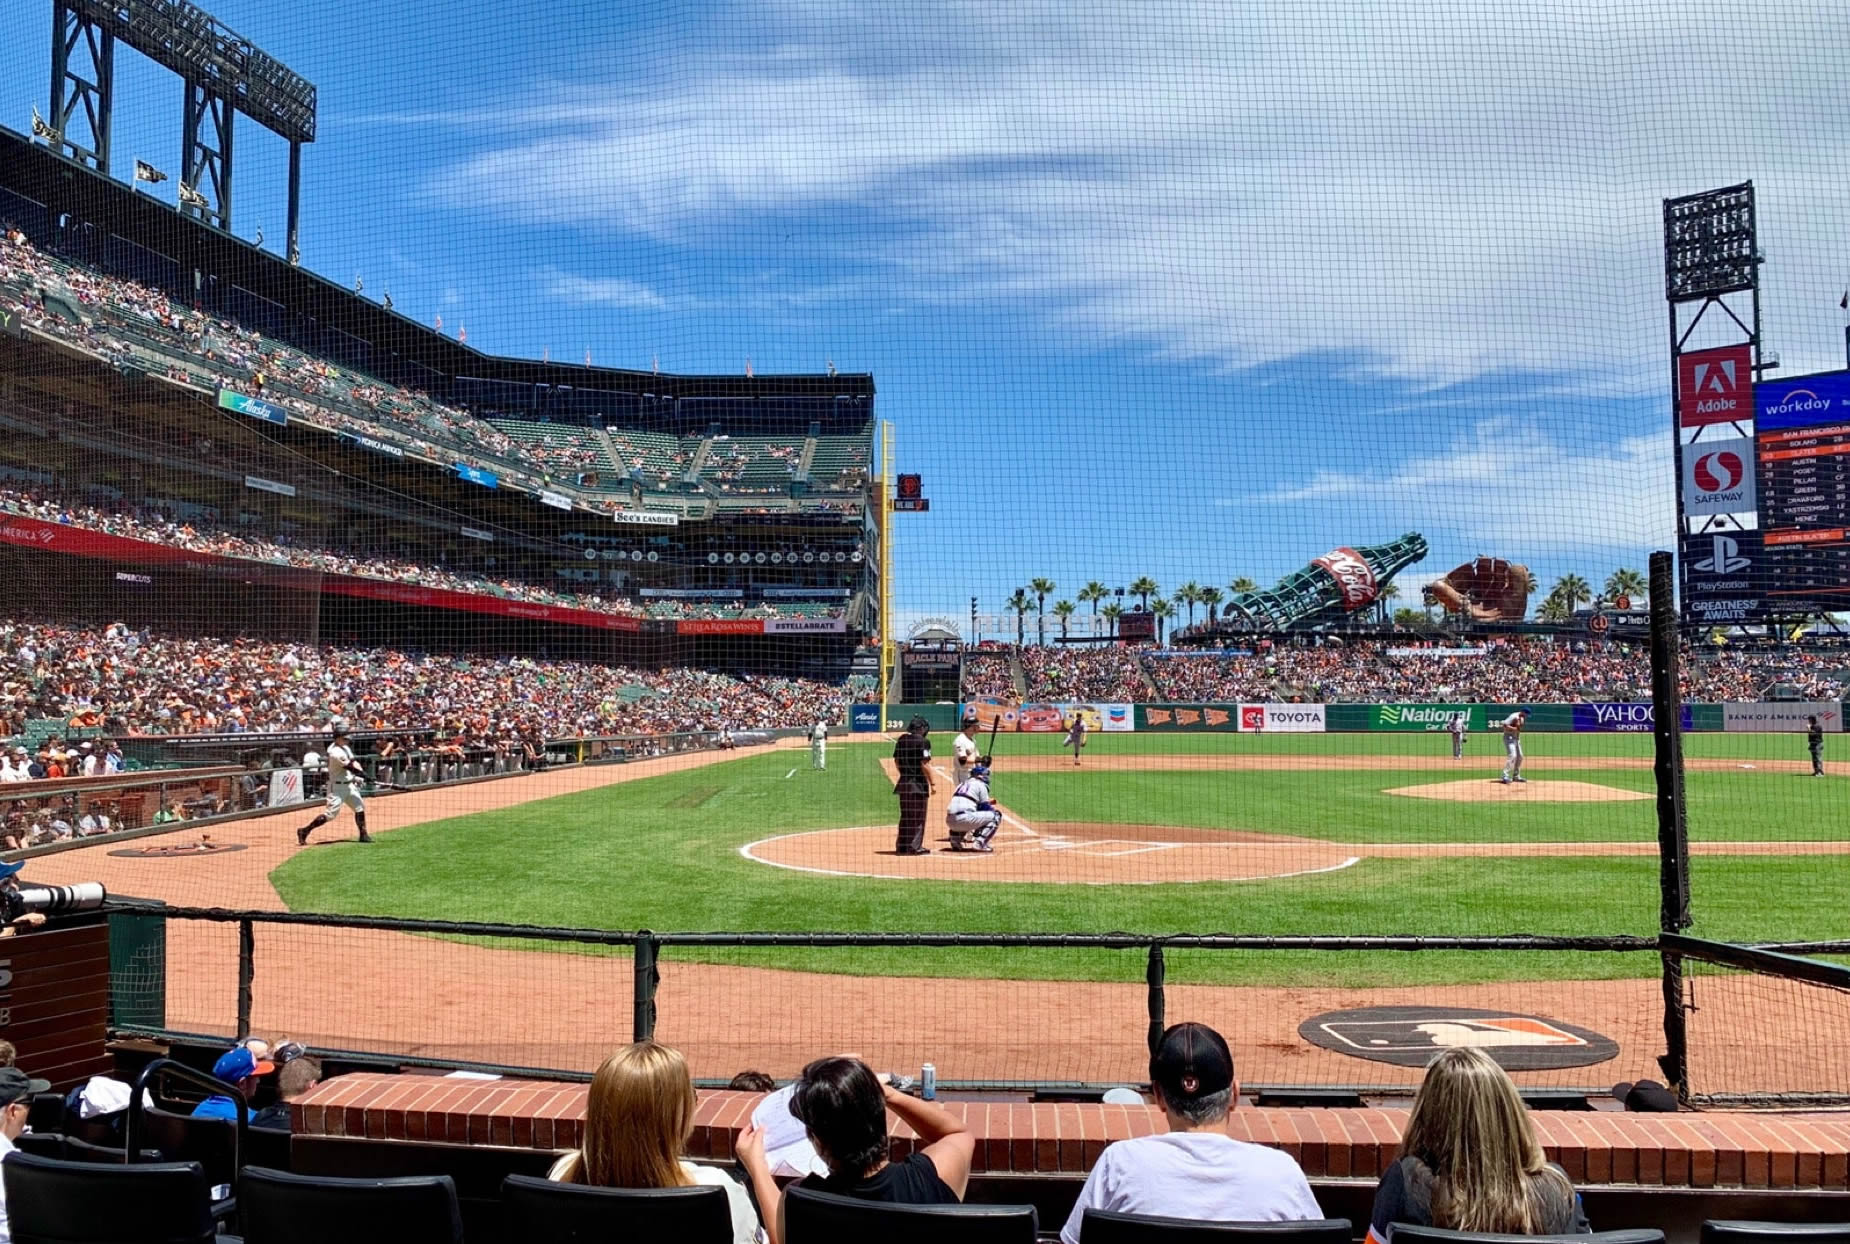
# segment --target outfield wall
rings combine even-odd
[[[996,721],[1004,732],[1058,733],[1077,711],[1085,715],[1091,728],[1108,732],[1199,733],[1418,733],[1447,731],[1454,715],[1465,712],[1470,732],[1494,730],[1494,723],[1525,706],[1530,711],[1526,730],[1537,733],[1650,732],[1654,726],[1654,708],[1649,702],[1592,702],[1529,704],[1352,703],[1330,704],[1033,702],[1016,705],[986,699],[961,706],[950,704],[887,704],[884,730],[901,731],[913,716],[924,716],[933,731],[955,731],[964,711],[972,712],[984,732]],[[1682,729],[1692,732],[1805,732],[1809,715],[1817,714],[1827,732],[1844,731],[1842,704],[1834,701],[1697,703],[1682,705]],[[855,705],[851,725],[857,734],[881,730],[878,705]]]

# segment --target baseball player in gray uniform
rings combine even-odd
[[[1455,759],[1462,758],[1468,729],[1468,713],[1464,712],[1454,713],[1448,725],[1448,729],[1452,739],[1453,754]]]
[[[1507,756],[1507,760],[1500,779],[1502,784],[1523,783],[1527,781],[1520,773],[1524,758],[1522,736],[1529,710],[1521,707],[1499,723]]]
[[[306,845],[310,834],[314,829],[335,819],[344,805],[352,809],[359,833],[358,842],[372,843],[366,827],[365,800],[359,788],[364,779],[358,767],[345,729],[337,727],[325,755],[327,775],[327,792],[324,811],[311,822],[297,831],[298,845]]]
[[[970,777],[956,787],[947,807],[946,822],[952,851],[965,851],[965,837],[970,837],[970,849],[987,853],[992,852],[991,840],[999,828],[1003,814],[995,804],[988,785],[989,767],[979,762],[971,768]]]

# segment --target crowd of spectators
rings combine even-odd
[[[1135,650],[1117,644],[1088,648],[1024,647],[1020,655],[1029,701],[1070,701],[1135,702],[1152,698]]]
[[[1496,703],[1649,700],[1651,685],[1648,653],[1643,646],[1518,638],[1464,646],[1478,651],[1457,652],[1442,646],[1420,647],[1378,640],[1342,640],[1306,643],[1259,641],[1249,650],[1155,650],[1113,646],[1089,649],[1023,648],[1019,655],[1028,701],[1171,702],[1238,702],[1243,701]],[[1687,644],[1684,649],[1681,694],[1687,701],[1761,701],[1777,689],[1782,699],[1839,700],[1850,682],[1850,646],[1762,647]],[[964,697],[1011,696],[1006,652],[965,655]]]
[[[136,631],[121,622],[98,629],[18,618],[0,620],[0,738],[20,734],[29,720],[58,719],[116,736],[326,730],[332,720],[377,730],[434,729],[451,738],[571,737],[799,727],[844,716],[847,694],[843,686],[809,679],[745,674],[682,667],[648,670],[612,665],[515,657],[485,657]]]
[[[786,616],[841,617],[845,608],[802,602],[739,604],[632,598],[615,590],[570,591],[510,577],[454,569],[427,560],[415,562],[376,549],[340,549],[278,531],[266,533],[253,525],[238,531],[211,517],[211,511],[188,505],[191,516],[182,516],[177,507],[159,502],[138,506],[93,493],[80,499],[44,485],[0,483],[0,511],[228,558],[267,562],[345,575],[626,616],[665,618],[769,618]]]

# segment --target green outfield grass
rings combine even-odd
[[[890,822],[896,805],[879,763],[883,746],[832,748],[829,772],[813,773],[799,752],[764,755],[396,831],[366,850],[341,844],[297,853],[271,876],[281,895],[296,910],[623,929],[1346,934],[1650,933],[1656,921],[1655,857],[1369,860],[1337,872],[1267,882],[1084,886],[847,878],[774,869],[741,857],[739,846],[783,831]],[[1081,820],[1263,829],[1342,841],[1644,841],[1655,835],[1652,802],[1496,806],[1438,803],[1384,795],[1383,788],[1451,779],[1450,770],[1181,773],[1082,771],[1007,776],[1005,751],[999,765],[999,797],[1030,820]],[[1842,903],[1850,856],[1697,857],[1692,863],[1698,935],[1733,940],[1850,938],[1850,906]],[[1378,984],[1652,975],[1654,956],[1602,954],[1268,954],[1190,955],[1187,978],[1216,983]],[[699,952],[699,959],[850,973],[1065,979],[1141,979],[1138,954],[1078,951],[798,950]],[[1837,783],[1747,771],[1688,774],[1693,837],[1716,839],[1800,839],[1838,836],[1844,797]],[[1105,738],[1139,750],[1317,750],[1380,739],[1366,736],[1275,736],[1238,748],[1215,736]],[[1748,761],[1792,753],[1791,736],[1693,737]],[[1538,757],[1554,742],[1594,748],[1579,754],[1648,754],[1648,739],[1542,736],[1529,749]],[[1648,792],[1649,771],[1551,771],[1547,774]],[[1048,752],[1057,740],[1009,739]],[[1409,735],[1409,740],[1429,754],[1439,741]],[[1481,755],[1461,768],[1492,765]]]

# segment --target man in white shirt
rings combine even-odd
[[[345,727],[336,726],[324,758],[328,777],[326,799],[323,812],[307,825],[297,830],[298,845],[306,845],[310,832],[337,817],[343,805],[352,809],[358,830],[358,841],[365,844],[373,841],[367,831],[365,801],[360,789],[363,775],[358,766]]]
[[[1525,708],[1520,708],[1499,723],[1506,751],[1507,759],[1500,780],[1502,784],[1526,783],[1527,779],[1520,775],[1524,757],[1521,739],[1529,711]]]
[[[826,770],[826,748],[828,733],[826,722],[818,718],[813,725],[809,735],[812,757],[812,770]]]
[[[11,753],[0,765],[0,782],[23,782],[31,780],[28,753],[24,747],[17,746],[12,749]]]
[[[26,1127],[33,1095],[50,1091],[51,1086],[48,1081],[30,1078],[16,1067],[0,1067],[0,1162],[15,1150],[14,1140],[23,1133]],[[0,1180],[0,1244],[10,1244],[12,1237],[5,1202],[4,1180]]]
[[[1229,1112],[1238,1092],[1231,1051],[1218,1032],[1200,1023],[1180,1023],[1165,1031],[1149,1063],[1153,1093],[1167,1120],[1169,1132],[1112,1143],[1094,1166],[1061,1233],[1062,1244],[1079,1244],[1084,1209],[1210,1221],[1292,1221],[1322,1219],[1323,1213],[1297,1163],[1285,1152],[1235,1139],[1228,1131]]]
[[[86,741],[80,746],[81,758],[81,777],[96,777],[102,774],[102,764],[101,759],[96,753],[93,742]]]
[[[974,737],[977,727],[977,720],[974,712],[966,712],[961,730],[953,742],[954,783],[960,785],[969,779],[971,770],[978,762],[981,753]]]

